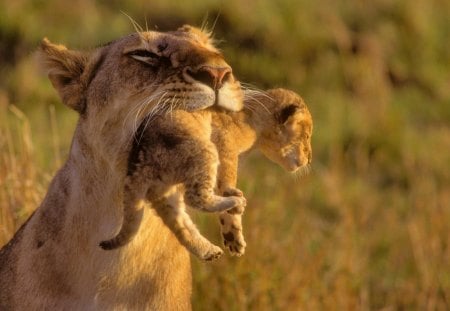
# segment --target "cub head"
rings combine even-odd
[[[215,45],[209,34],[191,26],[184,26],[175,31],[165,32],[150,31],[133,33],[91,51],[81,51],[71,50],[62,45],[53,44],[47,38],[42,41],[38,54],[50,80],[65,104],[80,114],[79,125],[90,140],[97,139],[94,143],[117,144],[118,134],[124,135],[129,138],[139,122],[151,113],[162,113],[172,109],[197,110],[216,105],[232,111],[241,110],[243,103],[243,96],[239,82],[234,78],[231,68]]]
[[[306,105],[301,97],[297,94],[291,91],[284,89],[273,89],[267,91],[263,97],[259,100],[264,107],[262,121],[264,125],[258,144],[259,149],[270,159],[284,168],[289,171],[294,172],[308,167],[312,160],[311,138],[313,127],[312,117]],[[264,122],[265,117],[269,119]]]

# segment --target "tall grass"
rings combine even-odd
[[[29,123],[24,114],[14,106],[9,106],[4,105],[0,106],[2,119],[0,123],[1,134],[0,139],[0,146],[2,151],[0,161],[0,176],[2,176],[0,183],[0,221],[1,225],[0,236],[0,244],[5,244],[12,234],[18,228],[18,224],[34,210],[41,199],[43,190],[41,185],[37,183],[36,171],[36,167],[33,160],[33,148]]]
[[[258,1],[194,1],[188,4],[164,1],[48,1],[39,5],[35,1],[0,2],[0,163],[0,245],[6,243],[18,227],[39,204],[51,177],[64,159],[68,149],[76,116],[61,105],[50,85],[34,68],[30,53],[42,36],[74,46],[94,46],[131,31],[132,27],[118,10],[123,10],[145,25],[145,19],[163,29],[171,29],[185,22],[200,25],[208,11],[210,25],[220,12],[215,28],[216,37],[225,41],[220,45],[238,77],[259,87],[283,86],[293,88],[302,94],[312,111],[315,124],[313,140],[313,169],[310,175],[298,181],[255,152],[241,163],[239,187],[245,192],[249,205],[244,216],[244,231],[248,245],[246,254],[239,259],[226,256],[214,264],[203,264],[194,259],[194,284],[193,303],[196,310],[449,310],[450,306],[450,108],[450,37],[449,2],[440,0],[398,1]],[[212,216],[193,214],[205,235],[219,243],[217,220]],[[43,27],[26,27],[36,23]]]

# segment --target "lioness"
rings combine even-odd
[[[51,81],[65,104],[78,112],[80,116],[75,131],[68,159],[51,182],[48,192],[41,205],[0,252],[0,310],[7,310],[183,310],[190,309],[191,279],[189,254],[154,213],[146,213],[143,220],[144,228],[130,244],[116,252],[106,252],[98,247],[98,242],[111,237],[122,224],[122,196],[128,157],[136,128],[147,115],[159,113],[181,103],[186,110],[196,110],[215,105],[236,111],[242,108],[242,94],[232,76],[231,69],[206,33],[186,25],[175,31],[162,33],[154,31],[134,33],[89,52],[74,51],[43,39],[39,53]],[[223,72],[228,76],[218,88],[215,82]]]

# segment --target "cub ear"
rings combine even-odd
[[[276,118],[279,124],[286,124],[291,116],[293,116],[300,108],[300,107],[294,104],[291,104],[283,108],[276,113]]]
[[[46,72],[52,84],[59,94],[62,100],[66,105],[80,113],[83,113],[85,109],[85,83],[83,83],[82,77],[88,63],[89,55],[86,53],[70,50],[64,46],[51,43],[47,38],[44,38],[37,52],[38,59]]]

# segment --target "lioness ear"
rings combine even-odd
[[[47,38],[44,38],[41,43],[40,47],[38,51],[38,56],[42,65],[47,73],[50,80],[55,89],[57,90],[62,100],[66,105],[82,114],[85,109],[85,84],[83,81],[82,76],[88,63],[89,57],[87,53],[80,52],[67,49],[65,46],[51,43]]]
[[[286,106],[276,113],[276,118],[280,125],[281,124],[286,124],[291,116],[292,116],[300,109],[299,106],[298,106],[294,104],[289,104],[291,105]]]

